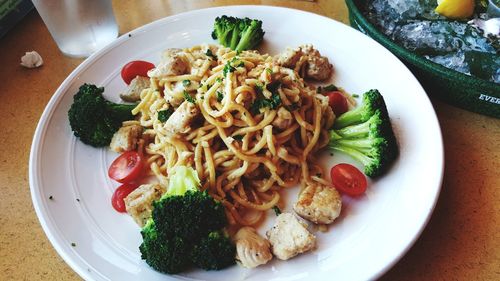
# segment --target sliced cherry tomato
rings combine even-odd
[[[126,210],[124,199],[125,198],[133,191],[138,187],[138,184],[132,183],[128,183],[120,186],[116,189],[112,196],[111,201],[112,205],[116,211],[121,212],[125,212]]]
[[[366,191],[367,185],[367,181],[365,175],[355,167],[350,164],[342,163],[332,167],[331,172],[331,176],[332,182],[334,187],[342,193],[352,196],[358,196],[362,194]]]
[[[329,99],[329,104],[336,116],[338,116],[348,111],[348,105],[347,100],[343,94],[339,91],[333,91],[325,94]]]
[[[143,158],[138,152],[134,151],[123,152],[117,159],[115,159],[112,163],[109,168],[108,172],[108,176],[112,179],[118,182],[123,183],[130,182],[138,178],[142,173],[144,162]]]
[[[151,63],[150,62],[137,60],[138,61],[132,61],[128,63],[122,68],[121,72],[121,76],[125,83],[128,84],[137,76],[147,77],[147,72],[151,69],[155,67],[155,65]]]

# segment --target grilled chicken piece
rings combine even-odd
[[[277,56],[274,59],[276,63],[285,67],[293,69],[299,61],[303,54],[300,47],[299,47],[292,49],[293,48],[288,48]]]
[[[138,141],[142,134],[143,130],[142,126],[138,125],[132,125],[130,126],[125,126],[120,128],[113,136],[110,145],[111,150],[115,151],[115,152],[119,153],[136,149]]]
[[[126,208],[127,213],[131,216],[140,227],[144,226],[147,221],[151,216],[153,207],[153,202],[159,199],[166,190],[162,185],[158,184],[145,184],[140,186],[129,194],[124,200]]]
[[[297,217],[290,213],[281,213],[276,219],[275,225],[269,230],[268,230],[266,234],[272,246],[272,253],[278,258],[282,260],[287,260],[299,254],[310,250],[315,247],[316,237],[307,230],[305,225],[299,221]]]
[[[293,116],[290,112],[283,107],[280,107],[277,112],[277,117],[273,120],[272,125],[275,127],[281,129],[279,130],[284,130],[290,127],[292,123],[294,117]]]
[[[189,63],[184,53],[181,49],[172,48],[166,50],[162,53],[162,57],[159,64],[154,68],[148,71],[148,76],[153,77],[160,78],[168,76],[174,76],[189,73]]]
[[[198,81],[191,81],[190,80],[189,85],[184,84],[183,81],[179,81],[174,84],[173,89],[168,91],[166,87],[163,93],[164,93],[164,98],[171,106],[175,108],[179,106],[185,99],[184,91],[185,92],[195,91],[199,88],[200,84]]]
[[[317,94],[316,97],[319,101],[322,112],[321,124],[322,128],[329,129],[332,127],[336,117],[332,109],[332,108],[329,104],[329,100],[328,96]]]
[[[321,56],[318,50],[314,49],[312,45],[305,45],[301,47],[303,53],[308,56],[307,63],[305,70],[305,76],[312,79],[316,80],[321,81],[328,79],[331,75],[333,71],[333,65],[329,63],[328,57]]]
[[[136,76],[130,83],[128,86],[126,91],[120,94],[120,98],[125,101],[130,102],[136,102],[140,100],[140,95],[142,91],[143,90],[149,88],[150,84],[150,82],[149,78],[140,76]]]
[[[301,193],[298,200],[295,204],[293,208],[296,213],[302,217],[317,224],[331,224],[340,214],[342,204],[340,195],[335,188],[322,185],[318,183],[315,183],[307,186]]]
[[[262,237],[256,232],[254,228],[250,227],[242,227],[236,234],[234,237],[234,241],[236,245],[236,259],[243,267],[250,268],[254,268],[260,265],[265,264],[273,257],[270,251],[270,244],[268,240]]]
[[[312,45],[309,44],[303,45],[293,49],[289,48],[282,53],[274,57],[274,61],[280,65],[289,68],[295,69],[299,65],[301,69],[296,69],[299,73],[304,74],[305,78],[308,78],[320,81],[328,79],[331,75],[333,71],[333,67],[330,63],[327,57],[322,56]]]
[[[170,133],[172,136],[178,134],[185,134],[191,130],[190,126],[192,122],[198,115],[200,111],[198,107],[194,104],[187,101],[184,101],[174,112],[170,117],[165,123],[164,126],[168,133]]]

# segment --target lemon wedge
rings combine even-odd
[[[472,16],[474,9],[474,0],[438,0],[438,5],[435,11],[440,14],[448,18],[455,19],[463,19]]]

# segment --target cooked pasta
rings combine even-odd
[[[265,212],[280,202],[280,190],[300,184],[305,185],[316,181],[325,184],[324,171],[316,162],[314,153],[328,144],[327,130],[333,123],[334,115],[325,96],[317,94],[314,87],[308,86],[296,70],[279,65],[270,55],[250,51],[236,52],[224,47],[201,45],[181,50],[167,50],[162,59],[167,62],[150,71],[150,87],[142,91],[140,102],[132,112],[138,116],[138,122],[145,128],[143,149],[152,174],[165,186],[168,180],[168,172],[177,165],[191,166],[197,171],[202,183],[202,188],[224,204],[230,224],[255,225],[262,219]],[[175,71],[176,63],[186,63],[186,71]],[[174,112],[166,122],[160,115],[162,111]]]

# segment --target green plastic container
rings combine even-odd
[[[350,25],[368,35],[388,49],[403,61],[412,71],[419,80],[428,93],[453,105],[471,111],[495,117],[500,119],[500,84],[467,75],[447,68],[443,66],[428,60],[400,46],[387,37],[373,25],[368,20],[363,14],[366,1],[362,0],[345,0],[349,11]]]

